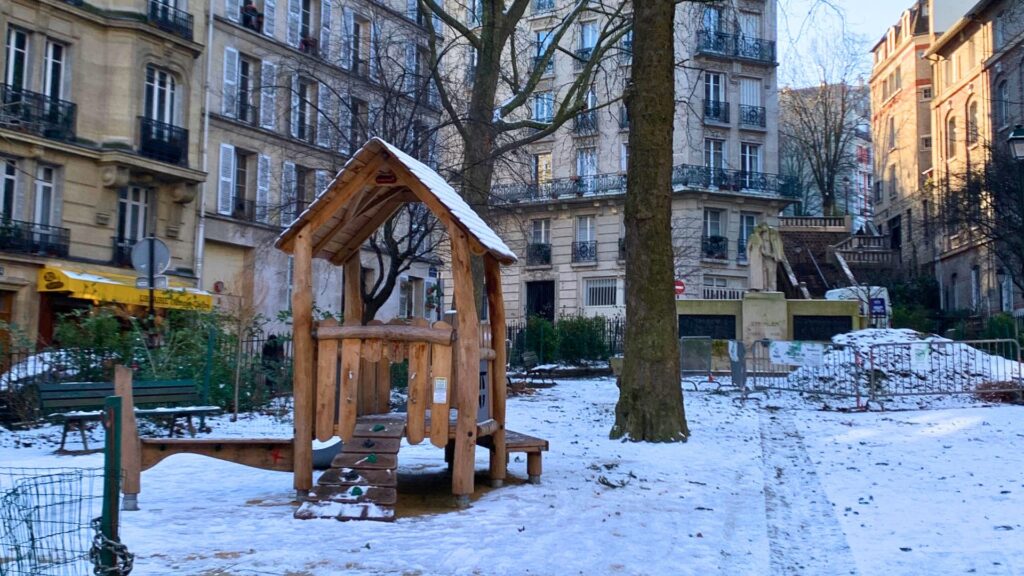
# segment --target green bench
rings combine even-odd
[[[59,451],[64,452],[66,439],[69,430],[76,429],[80,432],[83,449],[89,451],[85,429],[88,422],[102,420],[102,407],[106,397],[114,395],[114,386],[112,382],[68,382],[42,384],[38,385],[39,406],[42,413],[52,420],[63,424],[61,441]],[[175,426],[179,419],[185,418],[190,435],[195,436],[194,416],[203,416],[219,413],[221,409],[215,406],[197,406],[199,398],[194,380],[175,380],[134,381],[131,387],[136,416],[167,420],[169,436],[173,436]]]

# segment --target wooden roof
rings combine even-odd
[[[335,178],[277,239],[276,247],[288,253],[293,253],[295,236],[307,226],[312,234],[313,257],[326,259],[337,265],[346,262],[377,229],[405,203],[422,202],[452,234],[453,227],[467,234],[472,251],[477,254],[489,253],[504,265],[514,263],[518,258],[501,239],[435,171],[379,138],[373,138],[352,156]]]

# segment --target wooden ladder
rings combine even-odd
[[[404,419],[398,420],[382,415],[358,417],[353,438],[343,446],[342,450],[333,460],[330,468],[320,476],[307,501],[303,503],[295,513],[295,517],[300,519],[329,518],[340,520],[364,520],[393,521],[395,517],[394,507],[397,501],[397,458],[405,428]]]

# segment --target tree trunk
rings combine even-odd
[[[615,423],[610,436],[636,441],[685,441],[689,435],[683,408],[678,345],[678,329],[674,298],[674,273],[671,228],[671,182],[674,103],[674,52],[673,27],[675,4],[661,0],[639,0],[634,3],[633,28],[644,32],[635,36],[631,84],[626,93],[630,122],[629,144],[630,152],[625,209],[626,249],[626,307],[625,356]]]

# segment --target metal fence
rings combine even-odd
[[[89,553],[93,543],[92,521],[100,515],[102,501],[103,469],[45,468],[0,469],[0,574],[14,576],[82,576],[95,573]]]
[[[712,372],[712,362],[713,342],[712,338],[703,336],[688,337],[684,336],[679,339],[680,359],[680,371],[682,377],[707,376]]]
[[[746,377],[745,382],[736,383],[744,392],[774,390],[844,397],[861,397],[866,380],[860,355],[854,347],[824,342],[787,342],[758,340],[746,351],[745,366]]]
[[[594,323],[581,333],[577,332],[571,333],[559,329],[559,324],[564,318],[552,322],[538,318],[508,322],[506,329],[506,342],[508,363],[513,367],[529,367],[534,364],[565,361],[570,362],[580,360],[604,360],[623,353],[625,322],[623,317],[604,317],[598,316],[589,319]]]

